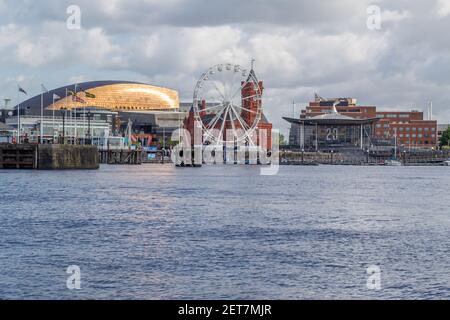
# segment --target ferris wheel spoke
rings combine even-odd
[[[250,127],[249,126],[245,124],[245,120],[242,119],[239,114],[234,108],[233,106],[231,107],[242,128],[243,129],[246,131],[249,131],[250,129]]]
[[[233,135],[233,140],[238,137],[238,133],[236,129],[235,123],[231,116],[230,117],[232,125]]]
[[[231,84],[230,88],[229,93],[230,94],[228,98],[231,98],[231,93],[234,92],[235,82],[236,82],[235,80],[236,76],[236,72],[234,72],[232,77]]]
[[[223,133],[227,119],[228,114],[229,110],[229,108],[226,108],[226,110],[223,118],[221,127],[220,132],[218,138],[219,141],[223,139]]]
[[[225,91],[223,94],[218,87],[217,86],[217,85],[214,80],[212,81],[211,81],[215,89],[219,94],[222,98],[223,99],[225,100]]]
[[[219,107],[223,107],[224,105],[225,104],[221,103],[220,104],[206,108],[200,111],[208,111]]]
[[[240,88],[236,90],[230,100],[233,100],[238,94],[238,93],[242,91],[245,86],[250,82],[246,81],[239,87]]]
[[[261,95],[259,94],[254,94],[254,95],[246,97],[243,97],[242,100],[252,99],[253,98],[258,97]]]
[[[235,107],[243,110],[254,114],[258,114],[258,113],[252,110],[245,108],[246,107],[235,106]]]
[[[218,112],[208,124],[207,126],[206,124],[206,128],[209,130],[213,129],[217,123],[220,118],[220,116],[224,113],[222,112],[226,109],[224,108],[219,112]]]

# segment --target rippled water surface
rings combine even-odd
[[[0,298],[39,299],[305,299],[405,298],[434,299],[450,298],[450,169],[442,167],[283,167],[277,176],[259,176],[259,168],[224,166],[178,169],[168,165],[147,165],[138,167],[124,166],[104,166],[98,171],[0,171]],[[381,266],[382,290],[368,291],[366,269],[370,265]],[[81,268],[82,290],[72,291],[66,288],[68,265],[77,265]]]

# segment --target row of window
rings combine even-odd
[[[424,134],[399,134],[399,137],[402,138],[404,137],[409,138],[409,137],[416,138],[416,137],[421,138],[426,137],[424,138],[428,138],[431,136],[427,134],[423,135]],[[435,138],[435,134],[432,134],[431,137],[434,138]]]
[[[401,132],[402,131],[417,131],[421,132],[423,131],[427,132],[430,131],[435,132],[436,130],[436,128],[435,127],[429,128],[431,127],[400,127],[397,129]],[[377,124],[376,127],[379,128],[383,127],[384,128],[390,128],[390,125],[388,124],[383,124],[385,125],[379,124]]]
[[[436,138],[436,135],[434,134],[408,134],[404,134],[402,133],[398,135],[398,137],[403,138]],[[388,131],[383,133],[381,132],[376,132],[377,137],[378,136],[383,136],[381,135],[387,136],[391,136]]]
[[[409,114],[377,114],[377,118],[410,118],[411,115]]]

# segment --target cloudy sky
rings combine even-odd
[[[297,110],[313,98],[314,91],[325,97],[356,97],[361,104],[399,110],[426,109],[426,102],[433,99],[435,117],[441,122],[450,123],[450,0],[391,0],[387,1],[347,0],[245,0],[70,0],[0,0],[0,99],[8,98],[17,99],[17,82],[33,95],[39,93],[41,82],[50,89],[76,82],[95,80],[124,80],[141,81],[179,90],[182,101],[190,101],[195,84],[201,73],[214,64],[228,62],[248,66],[252,57],[256,59],[255,69],[259,78],[265,82],[264,109],[270,121],[285,132],[287,125],[279,118],[292,115],[292,100],[299,104]],[[67,7],[77,4],[81,9],[81,30],[67,29]],[[372,4],[381,8],[381,25],[374,24]]]

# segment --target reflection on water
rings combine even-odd
[[[164,299],[214,299],[389,298],[450,298],[450,278],[449,201],[450,175],[444,167],[283,167],[277,176],[259,176],[259,167],[242,167],[224,166],[177,169],[169,165],[138,166],[104,166],[98,171],[41,172],[37,171],[0,171],[0,224],[0,298],[28,298],[71,299],[85,298]],[[366,288],[366,267],[376,264],[382,268],[382,291],[371,291]],[[66,268],[70,265],[81,266],[82,291],[71,291],[66,288]]]

